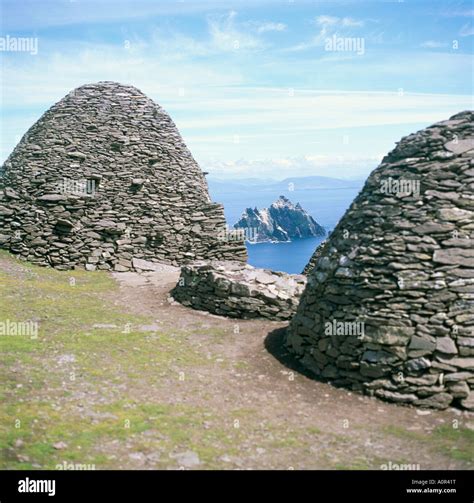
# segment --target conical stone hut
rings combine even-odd
[[[468,111],[403,138],[370,175],[363,189],[310,264],[308,282],[296,314],[287,331],[287,346],[314,374],[335,384],[395,402],[442,409],[452,405],[474,410],[474,113]]]
[[[100,82],[79,87],[50,108],[27,132],[4,164],[0,178],[0,246],[29,261],[62,269],[72,268],[130,270],[144,261],[162,262],[178,265],[194,260],[246,260],[246,249],[242,240],[225,239],[225,220],[222,205],[211,202],[204,175],[184,143],[174,123],[165,111],[136,88],[112,82]]]

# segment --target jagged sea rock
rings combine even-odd
[[[323,236],[327,233],[299,204],[293,205],[290,200],[284,196],[280,196],[270,207],[259,210],[256,208],[247,208],[240,219],[234,226],[234,228],[243,230],[247,240],[255,242],[264,242],[268,241],[285,242],[300,238],[305,238],[317,236]]]

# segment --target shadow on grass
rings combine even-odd
[[[289,352],[285,345],[286,327],[282,327],[269,332],[264,341],[264,345],[267,351],[283,365],[289,369],[298,373],[310,379],[321,382],[325,381],[317,377],[314,373],[303,366],[297,358],[293,354]]]

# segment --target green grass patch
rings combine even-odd
[[[439,426],[430,433],[415,431],[410,431],[398,426],[391,425],[383,429],[384,431],[399,438],[419,442],[427,445],[439,452],[455,460],[460,460],[472,463],[474,456],[474,431],[464,427],[460,426],[456,428],[446,425]]]
[[[178,373],[192,366],[214,364],[189,343],[190,333],[178,330],[141,331],[140,326],[154,324],[152,317],[131,315],[110,300],[120,287],[107,272],[65,271],[43,268],[19,261],[2,251],[1,258],[11,261],[11,269],[0,270],[0,321],[21,322],[37,319],[39,326],[38,339],[27,336],[7,335],[0,337],[2,393],[2,408],[0,414],[0,449],[2,453],[0,468],[53,468],[64,461],[87,463],[107,459],[96,449],[102,440],[117,438],[120,442],[149,430],[161,432],[164,449],[196,443],[196,450],[200,441],[208,445],[218,432],[205,432],[202,439],[197,433],[204,413],[191,410],[182,411],[172,406],[130,402],[135,380],[159,384],[160,376],[170,375],[178,379]],[[87,401],[86,391],[95,390],[95,398],[104,404],[87,404],[87,410],[97,412],[98,418],[82,417],[77,403]],[[60,441],[67,442],[68,448],[56,450],[52,445]],[[111,402],[117,396],[124,395],[124,388],[127,404]],[[209,446],[202,455],[210,461],[214,454]],[[93,326],[98,324],[116,325],[111,328]]]

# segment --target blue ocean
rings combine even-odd
[[[332,184],[328,178],[323,187],[306,187],[295,191],[293,184],[290,188],[287,183],[261,183],[254,181],[243,183],[216,181],[209,180],[209,188],[212,200],[224,204],[226,219],[230,227],[238,221],[246,207],[255,207],[262,208],[267,207],[282,194],[295,204],[299,202],[304,209],[327,231],[332,231],[362,187],[363,181],[354,181],[343,183],[339,180],[334,180]],[[249,262],[253,266],[291,273],[301,273],[316,248],[326,238],[319,238],[298,239],[288,243],[261,243],[255,244],[247,243]]]
[[[315,249],[325,239],[324,238],[314,238],[300,239],[287,243],[261,243],[253,244],[247,243],[248,259],[248,263],[256,267],[297,274],[301,273]]]

